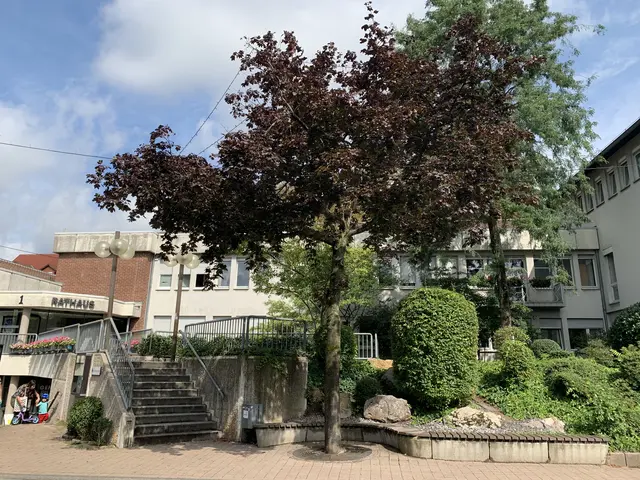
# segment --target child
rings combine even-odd
[[[37,408],[39,420],[39,423],[41,423],[49,420],[48,405],[48,393],[43,393],[40,400],[37,404]]]
[[[14,415],[16,415],[20,413],[21,412],[25,413],[26,412],[26,408],[27,400],[26,394],[24,391],[20,391],[18,395],[15,399],[14,408]]]

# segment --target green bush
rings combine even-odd
[[[534,354],[537,358],[552,357],[563,351],[562,347],[554,341],[550,339],[537,339],[532,342],[531,348]]]
[[[590,400],[595,396],[602,385],[609,385],[611,374],[611,370],[590,359],[576,358],[567,358],[547,362],[545,370],[545,380],[552,393],[561,398],[569,398],[585,400]]]
[[[144,338],[140,343],[137,350],[138,354],[142,356],[152,356],[155,358],[166,358],[171,356],[172,341],[172,337],[163,335],[151,334]]]
[[[392,334],[394,358],[394,372],[399,386],[410,399],[415,399],[418,406],[422,403],[430,408],[443,409],[450,405],[464,402],[470,399],[475,389],[475,369],[478,339],[478,321],[474,305],[461,295],[450,291],[436,288],[422,288],[414,291],[401,302],[398,311],[392,320]]]
[[[110,443],[112,435],[113,427],[112,421],[103,417],[99,417],[93,424],[91,428],[91,440],[95,441],[98,446],[106,445]]]
[[[616,357],[613,350],[601,339],[593,339],[588,341],[588,345],[577,352],[578,356],[595,360],[597,363],[611,368],[616,367]]]
[[[96,397],[92,397],[88,396],[80,399],[70,408],[68,419],[68,429],[71,434],[77,436],[84,441],[92,440],[93,428],[94,424],[102,417],[104,412],[103,405],[100,399]]]
[[[494,338],[493,347],[498,350],[500,350],[501,346],[505,341],[509,340],[513,340],[522,342],[526,344],[530,343],[530,338],[526,331],[519,327],[512,326],[510,327],[504,327],[497,330],[494,334]]]
[[[623,310],[616,318],[608,333],[608,340],[611,347],[617,350],[630,345],[637,345],[640,341],[640,302]]]
[[[619,359],[620,372],[621,376],[630,386],[633,390],[640,391],[640,347],[633,345],[627,347],[623,347]]]
[[[516,340],[506,340],[501,344],[501,348],[498,351],[501,358],[504,364],[503,369],[504,376],[508,384],[515,385],[523,385],[528,381],[533,378],[536,372],[535,359],[533,352],[524,342]]]
[[[377,395],[384,393],[379,379],[374,376],[368,376],[362,378],[356,383],[353,398],[356,411],[362,411],[367,400]]]

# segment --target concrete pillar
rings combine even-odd
[[[10,421],[13,416],[12,395],[17,391],[19,384],[19,376],[13,376],[11,377],[5,377],[5,379],[9,379],[9,386],[7,396],[7,403],[4,409],[3,425],[6,425],[8,421]]]
[[[567,317],[565,313],[561,313],[561,325],[562,333],[564,344],[564,348],[567,350],[571,349],[572,347],[570,343],[568,323]]]
[[[19,341],[26,341],[26,335],[28,332],[31,312],[31,308],[23,308],[21,314],[19,326]]]

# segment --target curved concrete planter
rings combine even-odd
[[[430,432],[415,428],[375,424],[348,423],[341,425],[342,437],[344,441],[357,441],[387,445],[397,449],[403,454],[419,458],[443,460],[512,463],[592,464],[599,465],[606,463],[608,450],[608,443],[606,439],[589,436],[582,437],[562,435],[514,434],[489,434],[454,432]],[[296,424],[257,424],[256,433],[258,446],[262,448],[283,444],[324,441],[324,432],[322,423]]]

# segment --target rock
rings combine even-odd
[[[522,427],[526,429],[533,430],[543,430],[546,428],[544,423],[540,420],[534,419],[533,419],[522,422]]]
[[[541,420],[541,422],[545,425],[545,429],[557,432],[565,433],[565,423],[559,419],[555,417],[549,417]]]
[[[364,407],[364,418],[385,423],[396,423],[410,420],[411,416],[410,408],[407,401],[390,395],[379,395],[367,400]]]
[[[460,427],[483,428],[499,428],[503,424],[500,415],[491,412],[487,412],[469,407],[464,407],[453,411],[449,419],[454,425]]]
[[[352,415],[352,399],[350,394],[341,392],[340,394],[340,410],[339,415],[341,419],[350,418]]]

